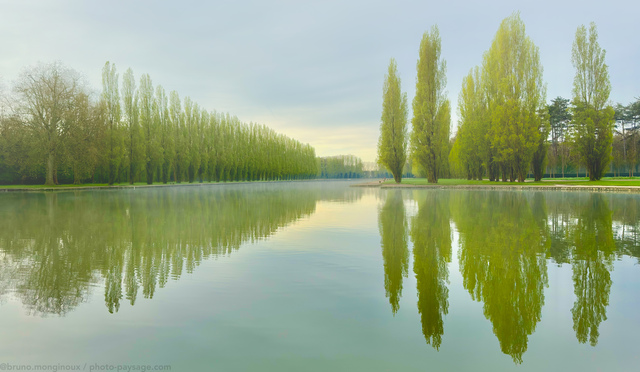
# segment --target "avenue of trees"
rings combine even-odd
[[[406,157],[405,164],[412,162],[414,173],[432,183],[443,177],[454,177],[523,182],[528,176],[538,180],[545,176],[585,176],[597,181],[607,173],[633,176],[640,162],[638,147],[640,122],[640,98],[626,105],[618,104],[613,108],[609,100],[611,88],[604,50],[599,45],[596,24],[577,27],[571,57],[575,71],[572,98],[555,97],[548,105],[539,49],[525,32],[525,25],[517,12],[502,21],[490,47],[483,55],[482,64],[473,68],[463,80],[458,100],[459,123],[455,136],[450,138],[450,104],[446,97],[446,62],[440,58],[440,36],[437,26],[424,34],[420,47],[417,66],[416,93],[413,102],[412,130],[408,137],[402,120],[404,99],[394,59],[390,63],[383,90],[383,105],[378,146],[378,162],[393,174],[396,182],[400,182],[398,161]],[[410,140],[409,153],[405,152],[407,136]]]
[[[154,87],[150,76],[144,73],[137,83],[131,68],[122,75],[121,85],[115,65],[107,62],[104,67],[102,76],[103,88],[99,98],[94,97],[77,72],[58,63],[37,66],[25,70],[16,83],[0,118],[0,184],[44,183],[48,185],[63,183],[85,183],[184,182],[298,179],[315,177],[317,172],[315,149],[278,133],[263,125],[242,122],[232,115],[207,111],[187,97],[182,100],[175,90],[167,94],[160,84]]]

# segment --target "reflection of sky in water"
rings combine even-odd
[[[58,195],[57,222],[49,223],[48,200],[41,195],[3,199],[0,215],[5,222],[0,229],[0,361],[12,363],[72,363],[87,362],[173,364],[173,370],[242,370],[424,370],[425,366],[440,370],[627,370],[638,364],[635,349],[640,322],[636,309],[640,307],[637,246],[630,242],[640,220],[635,214],[640,198],[634,195],[404,190],[392,198],[392,191],[346,188],[343,182],[299,185],[238,188],[161,191],[149,195],[126,192]],[[78,298],[64,315],[39,312],[29,315],[30,294],[56,293],[50,290],[39,292],[30,286],[55,282],[56,271],[35,271],[36,267],[78,270]],[[575,283],[586,283],[592,290],[588,298],[607,298],[606,318],[597,322],[597,345],[578,342],[572,311],[576,304]],[[138,296],[133,307],[127,299],[124,286],[118,311],[110,314],[106,307],[105,287],[114,258],[122,259],[122,281],[128,268],[133,268],[139,282]],[[520,366],[502,349],[512,340],[505,322],[515,317],[532,317]],[[472,298],[466,273],[476,263],[489,274],[481,283],[493,283]],[[515,283],[540,286],[540,275],[527,279],[525,273],[533,268],[547,274],[537,307],[533,291],[501,290]],[[162,268],[182,256],[182,273],[162,281]],[[118,255],[103,255],[105,241],[91,245],[91,240],[112,238],[121,242]],[[402,244],[382,249],[381,244],[395,244],[405,228],[406,258],[393,258]],[[385,283],[385,273],[399,263],[407,268],[399,271],[401,282]],[[233,247],[215,255],[215,249],[192,246],[222,241]],[[396,288],[402,285],[394,315],[386,287]],[[123,210],[141,217],[148,210],[155,214],[132,225]],[[109,221],[107,231],[77,224]],[[69,253],[56,256],[66,264],[55,266],[51,247]],[[144,284],[150,281],[156,283],[152,298],[144,295]],[[93,262],[73,261],[77,251],[82,259],[89,248]],[[605,297],[597,297],[602,288],[602,279],[611,284]],[[437,289],[446,289],[446,297],[429,296]],[[535,247],[519,246],[517,242],[537,242]],[[470,235],[478,245],[463,246]],[[510,231],[494,230],[494,226],[509,226]],[[195,257],[195,266],[186,265],[190,255]],[[23,215],[6,219],[19,208]],[[607,257],[607,238],[614,243]],[[50,241],[36,234],[54,234]],[[141,245],[132,249],[132,236]],[[521,307],[503,301],[521,301]],[[85,264],[90,274],[81,274]],[[91,195],[104,199],[92,202]]]

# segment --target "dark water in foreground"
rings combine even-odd
[[[104,191],[0,194],[0,362],[9,365],[86,365],[170,365],[172,371],[288,371],[605,370],[635,370],[640,363],[640,233],[640,195],[600,193],[456,190],[388,190],[349,188],[347,182],[304,182]]]

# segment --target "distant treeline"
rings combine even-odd
[[[312,178],[318,173],[314,148],[276,132],[263,125],[242,122],[236,117],[226,114],[207,111],[187,97],[182,100],[174,90],[168,96],[160,84],[154,88],[149,74],[142,75],[137,86],[131,68],[124,73],[121,87],[115,65],[106,62],[102,75],[103,89],[99,98],[94,99],[78,73],[58,63],[37,66],[26,70],[17,81],[0,117],[0,184],[32,184],[85,183],[184,182],[297,179]]]
[[[318,169],[317,178],[362,178],[364,174],[364,169],[362,160],[360,158],[353,155],[337,155],[339,156],[323,157],[317,158],[317,165]]]

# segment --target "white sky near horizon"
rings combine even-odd
[[[482,60],[482,54],[489,48],[501,20],[518,10],[526,26],[526,32],[539,48],[547,87],[547,102],[558,95],[570,99],[574,72],[570,59],[576,28],[594,21],[598,27],[600,45],[605,49],[612,85],[611,102],[626,104],[640,97],[640,21],[640,3],[632,1],[523,1],[519,0],[482,2],[472,1],[431,2],[427,1],[185,1],[0,1],[0,90],[7,94],[23,69],[40,62],[59,61],[83,74],[97,94],[101,89],[101,70],[106,60],[115,63],[121,76],[127,68],[132,67],[137,80],[144,73],[149,73],[155,85],[160,84],[168,91],[175,90],[183,97],[189,96],[203,108],[236,115],[243,121],[260,123],[315,147],[319,156],[353,154],[367,161],[375,161],[381,111],[383,82],[390,57],[395,58],[410,105],[415,91],[415,71],[420,40],[424,32],[437,23],[442,39],[442,56],[447,62],[447,91],[453,107],[452,132],[457,122],[457,99],[463,77]]]

